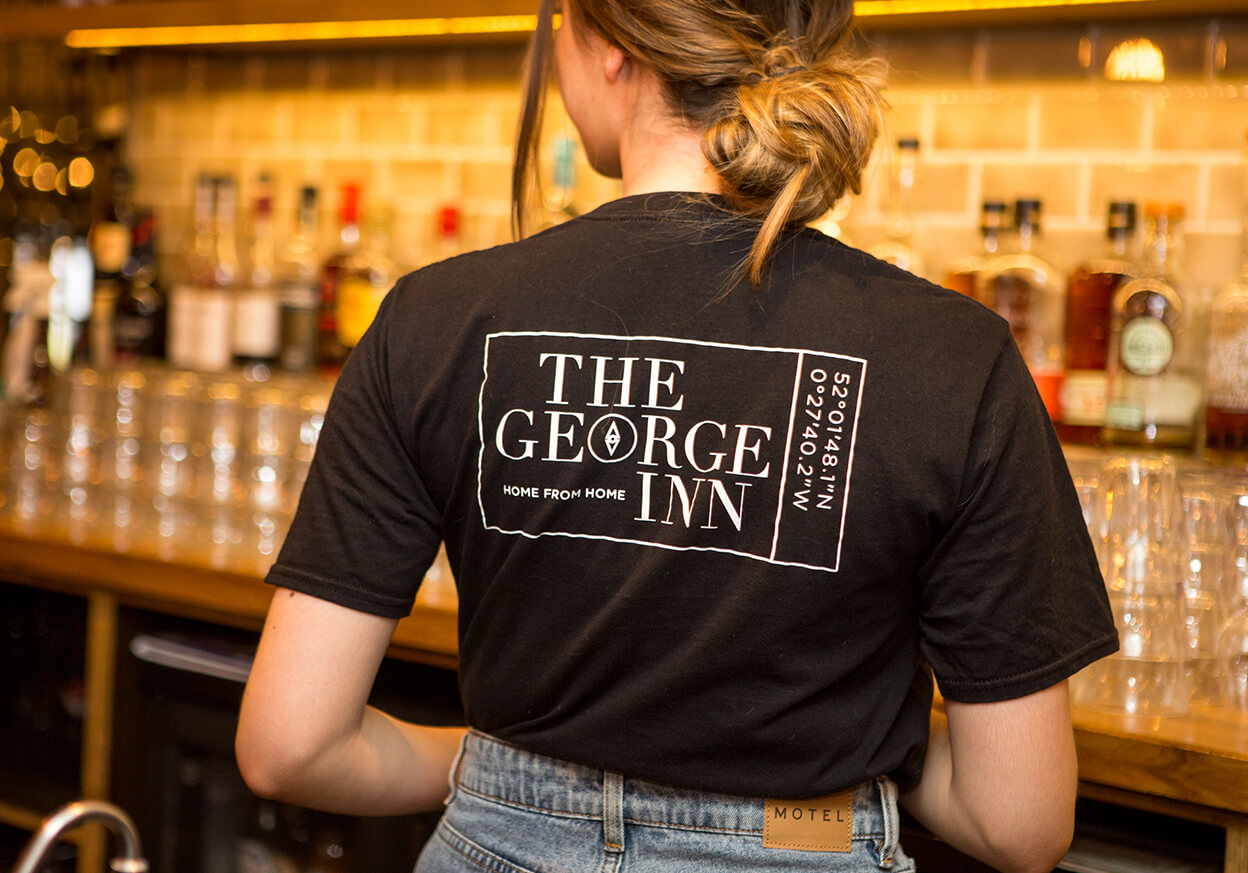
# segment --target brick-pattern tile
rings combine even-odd
[[[1240,265],[1240,242],[1238,234],[1214,234],[1188,233],[1186,241],[1186,249],[1183,261],[1184,273],[1192,293],[1210,297],[1218,290],[1238,277]]]
[[[1038,146],[1044,150],[1058,150],[1077,149],[1082,151],[1139,149],[1145,142],[1144,106],[1150,95],[1141,93],[1139,89],[1086,88],[1054,90],[1040,97],[1041,120]]]
[[[1245,213],[1248,209],[1248,170],[1243,163],[1209,166],[1209,195],[1205,218],[1211,222],[1238,222],[1248,217]]]
[[[1248,130],[1248,92],[1242,96],[1237,90],[1234,97],[1225,96],[1231,89],[1222,90],[1220,97],[1217,88],[1204,85],[1168,86],[1157,104],[1154,136],[1157,148],[1179,150],[1238,149],[1244,148],[1245,134]]]
[[[1148,201],[1182,202],[1191,217],[1196,204],[1200,171],[1196,165],[1174,164],[1154,164],[1141,162],[1099,166],[1092,180],[1089,198],[1099,219],[1111,200],[1118,199],[1134,200],[1142,204]]]
[[[1077,187],[1078,175],[1073,165],[1067,164],[988,163],[984,166],[982,187],[984,199],[1004,200],[1012,205],[1016,199],[1039,199],[1042,203],[1042,223],[1058,216],[1069,216],[1078,212],[1079,194]]]
[[[1031,109],[1029,100],[1014,92],[1006,94],[994,90],[979,94],[965,93],[955,95],[950,102],[941,104],[937,109],[932,146],[938,149],[954,150],[959,149],[983,151],[1000,150],[1020,150],[1027,147]]]

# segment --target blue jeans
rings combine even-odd
[[[451,793],[444,816],[417,863],[415,873],[675,873],[748,871],[755,873],[806,871],[822,873],[912,872],[913,864],[899,846],[896,786],[885,777],[856,787],[852,796],[852,833],[849,852],[816,852],[764,847],[763,840],[764,800],[675,789],[531,753],[470,730],[452,775]]]

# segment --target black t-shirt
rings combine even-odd
[[[627,197],[527,240],[429,266],[400,280],[341,375],[293,526],[268,581],[380,616],[406,616],[425,571],[444,539],[459,591],[460,687],[470,725],[534,751],[673,785],[750,795],[814,796],[888,773],[905,786],[918,778],[926,740],[933,670],[947,698],[970,703],[1014,698],[1048,687],[1116,648],[1117,640],[1100,574],[1059,445],[1006,323],[983,307],[807,229],[784,236],[761,292],[728,281],[751,243],[755,225],[729,217],[712,198],[663,194]]]

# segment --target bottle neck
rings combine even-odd
[[[1167,219],[1161,219],[1152,223],[1145,241],[1142,261],[1146,271],[1156,276],[1168,276],[1176,272],[1181,246],[1178,230]]]
[[[983,252],[989,255],[993,255],[999,253],[1001,238],[999,228],[983,228],[982,233],[982,242]]]
[[[343,249],[347,251],[353,251],[358,248],[361,237],[358,221],[353,218],[344,218],[340,228],[340,243]]]
[[[897,154],[897,171],[894,177],[890,200],[890,231],[895,238],[905,238],[910,236],[913,230],[913,192],[917,168],[917,155],[913,149],[903,147]]]
[[[1029,253],[1033,253],[1038,245],[1040,237],[1040,233],[1038,225],[1026,222],[1017,227],[1016,244],[1020,252]]]

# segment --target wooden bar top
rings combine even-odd
[[[1248,814],[1248,715],[1225,708],[1196,708],[1181,717],[1143,718],[1105,714],[1074,708],[1073,712],[1084,795],[1134,799],[1139,805],[1224,825],[1241,825]],[[114,596],[120,603],[242,627],[260,628],[273,590],[262,581],[265,560],[213,562],[212,555],[121,553],[111,544],[95,543],[71,533],[26,530],[0,525],[0,579],[86,595],[98,593]],[[448,595],[449,570],[440,556],[412,614],[398,624],[391,655],[453,669],[457,660],[456,614],[453,591]]]

